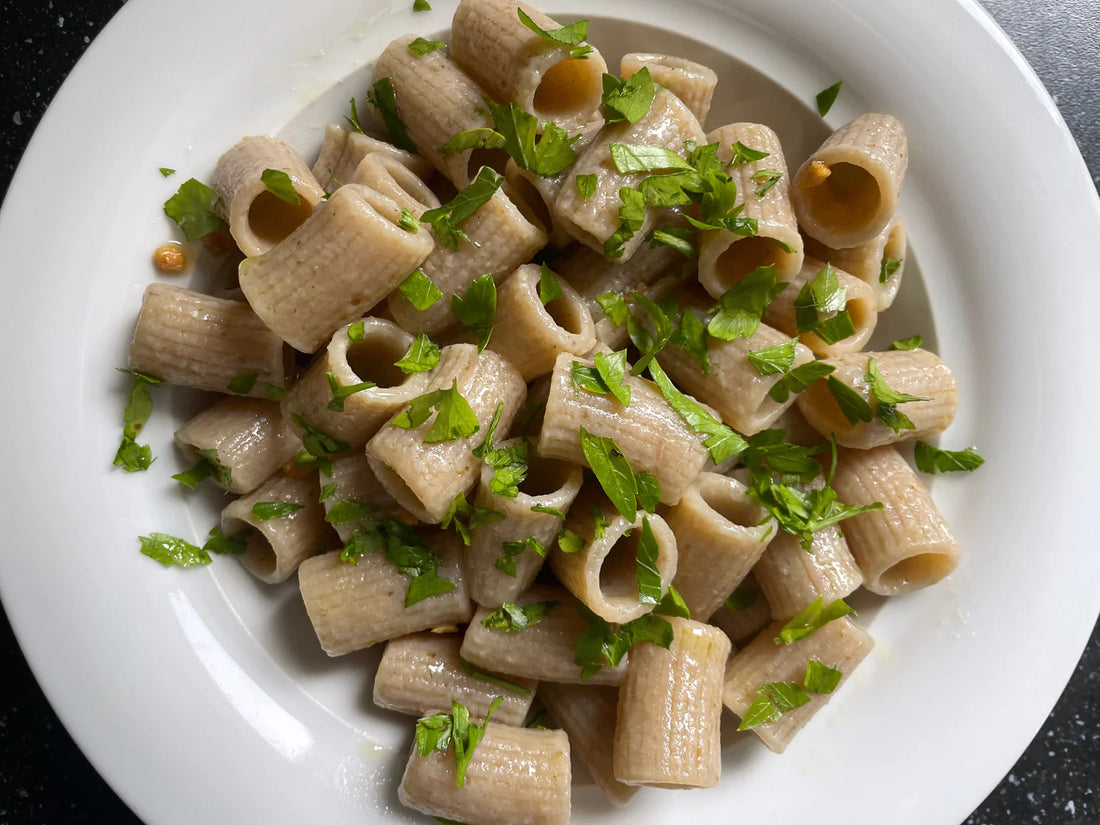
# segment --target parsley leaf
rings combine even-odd
[[[349,340],[354,343],[360,343],[364,340],[365,332],[365,324],[363,321],[359,321],[350,325],[348,328],[347,335]]]
[[[135,371],[127,370],[120,370],[133,376],[133,383],[123,415],[124,426],[121,442],[113,462],[114,466],[121,466],[127,472],[146,471],[153,461],[150,446],[137,443],[137,437],[145,425],[152,411],[152,398],[148,386],[158,384],[161,380]]]
[[[810,361],[799,366],[784,375],[769,389],[769,396],[778,403],[785,403],[791,393],[800,393],[817,381],[829,375],[835,370],[835,366],[819,361]]]
[[[650,642],[666,649],[670,647],[674,637],[672,625],[665,619],[652,613],[621,625],[609,624],[582,604],[576,604],[577,611],[587,622],[589,626],[574,645],[574,662],[581,668],[580,679],[585,682],[604,666],[617,666],[628,651],[641,642]]]
[[[619,189],[620,205],[618,209],[619,227],[608,238],[604,243],[602,249],[605,256],[611,258],[620,258],[623,254],[623,245],[634,236],[636,232],[640,231],[644,223],[646,203],[644,195],[638,190],[628,187],[623,187]]]
[[[578,138],[569,136],[564,129],[550,121],[545,122],[540,137],[537,118],[516,105],[509,103],[501,104],[486,100],[489,113],[494,122],[494,130],[483,127],[464,131],[455,135],[439,149],[444,156],[478,147],[503,148],[520,168],[529,170],[541,177],[550,177],[558,174],[577,160],[577,155],[571,146]]]
[[[903,413],[897,410],[896,404],[925,400],[929,400],[925,397],[919,397],[892,390],[887,384],[878,369],[873,357],[869,357],[867,362],[866,377],[872,396],[877,403],[875,411],[876,416],[896,433],[904,429],[915,429],[913,422]]]
[[[403,207],[400,211],[400,217],[398,225],[401,229],[414,234],[419,231],[420,223],[416,216]]]
[[[564,528],[560,532],[557,538],[557,544],[560,550],[566,554],[571,554],[581,552],[584,548],[586,543],[584,539],[576,533],[568,528]]]
[[[596,300],[601,309],[604,313],[617,327],[621,327],[627,321],[630,316],[630,311],[622,294],[614,291],[610,291],[597,297]]]
[[[494,468],[494,474],[489,486],[492,492],[505,497],[514,498],[518,496],[520,484],[525,480],[528,469],[528,460],[529,442],[523,441],[513,445],[485,450],[482,456],[487,464]]]
[[[493,276],[488,272],[474,280],[467,290],[464,296],[453,295],[451,299],[452,312],[464,326],[466,332],[477,339],[479,352],[484,350],[491,337],[497,306],[497,291]]]
[[[634,124],[648,112],[656,95],[656,86],[647,68],[643,66],[638,72],[625,80],[621,80],[613,75],[605,73],[602,78],[603,86],[603,93],[601,101],[601,110],[607,123],[626,122]]]
[[[707,449],[715,463],[720,463],[741,453],[747,446],[745,439],[712,415],[696,401],[680,391],[674,384],[657,362],[653,361],[649,366],[650,374],[666,401],[695,432],[709,436],[702,444]]]
[[[167,534],[154,532],[147,536],[140,536],[139,540],[142,553],[157,561],[166,567],[175,566],[186,567],[211,563],[212,559],[206,551],[186,541]]]
[[[543,39],[560,46],[570,46],[569,55],[571,59],[584,59],[593,51],[593,47],[586,45],[581,45],[587,37],[588,29],[588,20],[581,20],[554,30],[545,30],[538,26],[521,8],[517,8],[518,17],[525,26],[537,34]]]
[[[422,12],[431,11],[432,8],[428,0],[414,0],[413,7],[413,12]]]
[[[820,660],[810,660],[808,664],[806,674],[803,681],[803,685],[807,692],[818,694],[832,694],[839,684],[843,675],[840,670],[824,665]]]
[[[297,413],[292,413],[292,422],[303,431],[302,438],[305,449],[310,455],[318,459],[329,460],[347,453],[351,451],[351,446],[347,442],[337,439],[319,428],[312,425]]]
[[[416,145],[409,137],[407,127],[400,117],[396,102],[396,95],[391,77],[383,77],[376,81],[367,94],[367,101],[377,109],[389,133],[394,145],[404,150],[414,153],[418,152]],[[416,0],[418,4],[424,0]]]
[[[923,344],[923,339],[921,335],[917,334],[904,339],[899,339],[892,342],[889,349],[896,351],[910,351],[918,348]]]
[[[690,611],[682,597],[675,588],[670,584],[665,595],[654,609],[653,612],[659,615],[677,617],[691,619]]]
[[[729,165],[734,166],[744,165],[768,157],[770,153],[748,147],[739,141],[735,141],[731,147],[731,152],[732,156]]]
[[[571,375],[574,386],[595,394],[611,395],[625,407],[630,404],[630,388],[623,383],[626,375],[626,351],[622,350],[609,355],[601,352],[597,353],[594,360],[596,366],[590,367],[576,360],[572,364]]]
[[[721,340],[732,341],[739,337],[751,337],[759,327],[762,316],[773,299],[790,284],[778,281],[774,266],[762,266],[755,269],[722,294],[707,328],[710,335]]]
[[[197,489],[197,484],[206,479],[212,477],[227,490],[231,485],[231,469],[220,464],[216,449],[209,449],[205,450],[195,450],[198,459],[192,467],[182,473],[174,474],[171,478],[192,489]]]
[[[750,608],[756,603],[757,595],[757,591],[744,586],[740,586],[733,591],[724,601],[724,606],[733,611],[741,611]]]
[[[408,607],[429,597],[454,590],[456,585],[438,575],[439,558],[431,551],[412,527],[390,516],[377,519],[368,517],[363,519],[341,551],[340,561],[357,564],[359,556],[378,550],[385,549],[385,557],[401,574],[410,578],[404,604]]]
[[[258,372],[248,372],[239,374],[230,381],[227,388],[231,392],[243,395],[246,395],[251,392],[258,377]]]
[[[842,85],[842,80],[816,94],[816,102],[819,115],[823,117],[829,112],[838,96]]]
[[[790,644],[808,636],[826,624],[849,614],[855,614],[854,610],[840,598],[823,607],[823,597],[818,596],[811,604],[785,624],[774,641],[778,644]]]
[[[804,284],[794,302],[797,329],[799,333],[813,332],[827,344],[831,344],[855,334],[854,324],[845,308],[847,303],[847,290],[839,285],[839,280],[832,266],[826,263],[813,280]],[[831,316],[823,320],[820,314],[826,314]]]
[[[624,518],[631,523],[637,520],[638,497],[638,485],[628,461],[612,438],[593,436],[581,425],[580,430],[581,448],[587,462],[608,498]]]
[[[420,332],[416,336],[408,350],[401,359],[393,364],[407,374],[412,373],[429,371],[439,364],[440,349],[424,332]]]
[[[589,174],[576,175],[576,187],[582,199],[587,200],[596,192],[598,185],[598,176],[593,173]]]
[[[460,240],[470,241],[469,237],[457,226],[490,200],[503,183],[504,177],[488,167],[482,167],[473,182],[459,193],[448,203],[423,213],[420,218],[421,222],[430,224],[438,240],[453,251],[457,251]]]
[[[781,344],[757,350],[749,351],[747,355],[748,360],[756,369],[761,376],[780,374],[785,374],[791,370],[796,354],[795,350],[797,339],[791,339]]]
[[[422,37],[418,37],[408,44],[408,48],[409,52],[420,57],[424,56],[447,45],[444,41],[440,41],[428,40]]]
[[[644,516],[641,535],[638,542],[636,561],[636,576],[638,584],[638,597],[640,603],[645,604],[657,605],[662,599],[662,579],[657,567],[659,552],[659,547],[648,518]]]
[[[299,510],[303,509],[304,505],[298,503],[285,501],[266,501],[255,503],[251,509],[251,514],[261,521],[265,521],[277,518],[284,518]]]
[[[884,257],[880,268],[879,283],[886,283],[889,279],[900,267],[902,263],[902,259],[898,259],[889,257]]]
[[[757,697],[746,711],[737,731],[744,731],[777,721],[782,714],[808,703],[810,698],[803,688],[794,682],[770,682],[759,687]]]
[[[686,258],[693,259],[698,256],[698,248],[694,241],[695,234],[689,227],[665,226],[653,228],[647,237],[651,248],[667,246],[676,250]]]
[[[465,775],[474,752],[482,740],[492,715],[502,701],[502,696],[493,699],[482,725],[470,724],[467,709],[458,702],[453,700],[450,714],[437,714],[419,719],[416,726],[416,740],[418,753],[422,757],[426,757],[434,750],[446,751],[449,747],[453,750],[456,766],[456,783],[459,788],[464,786]]]
[[[923,441],[915,442],[914,457],[917,468],[922,472],[930,474],[937,472],[973,471],[983,464],[984,460],[976,451],[974,447],[959,451],[952,451],[939,449]]]
[[[297,205],[301,204],[301,198],[296,190],[290,177],[286,172],[278,169],[266,168],[261,174],[261,181],[269,192],[288,204]]]
[[[166,201],[163,208],[166,215],[180,227],[188,241],[198,240],[210,233],[221,229],[226,225],[215,209],[219,199],[217,192],[194,178],[190,178],[180,186],[176,193]]]
[[[453,524],[456,531],[466,546],[470,546],[472,538],[472,532],[479,527],[503,520],[504,514],[492,509],[470,504],[466,499],[464,493],[460,492],[453,499],[440,525],[442,529],[446,529]]]
[[[704,375],[710,375],[709,348],[708,337],[705,325],[689,307],[680,313],[677,327],[669,341],[690,355],[699,365]]]
[[[343,387],[334,373],[326,371],[325,375],[333,398],[328,402],[327,409],[336,412],[343,412],[346,399],[359,392],[376,387],[374,382],[366,381]]]
[[[531,506],[531,512],[542,513],[555,516],[563,519],[567,516],[562,510],[543,504],[536,504]]]
[[[510,602],[505,602],[498,608],[487,615],[481,623],[484,627],[501,630],[505,632],[516,632],[538,624],[552,610],[560,605],[560,601],[553,600],[520,605]]]
[[[159,171],[162,177],[168,177],[175,174],[177,170],[167,167],[159,167]]]
[[[512,577],[516,577],[517,573],[515,557],[521,554],[528,549],[532,550],[538,556],[545,558],[546,550],[534,537],[530,536],[521,541],[502,541],[502,551],[500,556],[494,564],[495,568]]]
[[[827,387],[846,419],[853,424],[859,421],[870,422],[874,416],[874,412],[865,398],[858,392],[837,378],[830,376],[827,381]]]
[[[426,444],[439,443],[464,438],[474,434],[481,428],[473,409],[457,390],[457,379],[453,379],[452,388],[430,391],[411,400],[408,409],[401,412],[391,421],[391,426],[406,429],[411,429],[420,426],[431,416],[432,408],[437,412],[436,418],[424,439]]]
[[[357,110],[357,105],[354,97],[349,100],[350,114],[344,118],[348,124],[356,133],[365,134],[364,130],[360,122]]]
[[[674,169],[691,169],[690,164],[674,151],[663,147],[612,142],[609,147],[610,157],[619,173],[633,173]]]
[[[413,306],[418,311],[423,312],[436,303],[442,298],[443,293],[422,268],[417,268],[399,284],[398,288],[401,293]]]
[[[544,307],[554,300],[564,297],[564,294],[554,272],[547,267],[545,263],[541,267],[539,286],[539,293],[540,301]]]
[[[527,697],[533,695],[531,690],[501,677],[481,670],[477,668],[465,659],[459,656],[459,664],[464,673],[473,678],[490,683],[521,696]]]
[[[246,551],[248,539],[252,532],[251,528],[247,527],[226,537],[221,531],[220,526],[215,525],[208,533],[208,539],[202,548],[205,552],[223,555],[241,555]]]
[[[784,173],[766,169],[755,172],[750,178],[754,181],[760,181],[759,185],[754,191],[757,196],[761,197],[783,177]]]

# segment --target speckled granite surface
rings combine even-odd
[[[26,665],[5,619],[0,627],[0,647],[6,678],[0,697],[0,823],[64,823],[68,825],[139,823],[77,750],[44,699]],[[1067,689],[1044,726],[1015,767],[988,799],[965,821],[965,825],[1005,825],[1023,823],[1046,825],[1100,825],[1100,631],[1098,627]],[[6,191],[18,159],[50,99],[79,56],[121,3],[117,0],[62,0],[28,3],[19,0],[0,0],[0,197]],[[981,0],[1019,46],[1056,99],[1082,150],[1094,179],[1100,186],[1100,0]]]

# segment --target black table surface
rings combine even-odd
[[[0,628],[0,653],[7,664],[0,708],[0,823],[113,823],[120,825],[140,822],[95,771],[72,742],[42,694],[19,649],[5,616]],[[995,791],[965,821],[965,825],[1006,825],[1010,823],[1073,825],[1100,823],[1100,629],[1098,625],[1066,690],[1033,742]],[[120,6],[122,0],[60,0],[31,2],[0,0],[0,197],[5,194],[18,160],[51,98],[86,47]],[[1050,91],[1079,144],[1095,183],[1100,184],[1100,0],[981,0],[1022,51]]]

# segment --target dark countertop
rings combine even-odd
[[[0,823],[140,824],[78,751],[42,695],[21,654],[5,617],[0,628],[0,655],[10,664],[0,707]],[[1072,825],[1100,823],[1100,629],[1098,625],[1072,679],[1041,731],[1002,783],[966,821],[964,825],[1007,825],[1013,823]],[[0,198],[6,191],[18,159],[60,83],[94,37],[122,4],[122,0],[58,0],[30,3],[0,0]],[[1096,0],[981,0],[1019,46],[1054,97],[1082,149],[1094,181],[1100,185],[1100,2]]]

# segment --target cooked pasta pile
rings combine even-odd
[[[614,804],[626,804],[639,787],[710,787],[720,782],[722,705],[771,749],[781,752],[869,653],[873,642],[843,599],[859,588],[890,596],[933,584],[955,568],[960,549],[898,443],[914,440],[921,470],[973,469],[982,459],[918,441],[943,432],[956,412],[956,386],[950,370],[914,336],[878,353],[862,351],[903,278],[906,233],[895,208],[908,161],[905,132],[889,114],[866,114],[838,129],[790,175],[778,137],[763,123],[730,123],[703,130],[718,76],[683,56],[629,54],[611,75],[581,21],[565,26],[513,0],[462,0],[447,44],[410,35],[391,42],[375,63],[368,101],[388,139],[365,135],[354,99],[346,125],[330,125],[312,170],[293,148],[272,137],[247,137],[220,158],[209,187],[189,179],[165,207],[191,240],[228,231],[240,255],[239,282],[214,296],[159,282],[147,288],[129,355],[136,380],[117,463],[132,471],[149,466],[148,448],[137,443],[152,383],[162,381],[226,394],[176,432],[177,444],[196,464],[175,478],[193,487],[207,478],[235,495],[203,548],[160,533],[141,538],[143,551],[166,564],[208,563],[212,551],[230,553],[265,583],[295,576],[320,645],[332,656],[386,643],[373,688],[376,704],[420,718],[399,794],[405,804],[439,818],[486,825],[569,821],[572,750]]]

